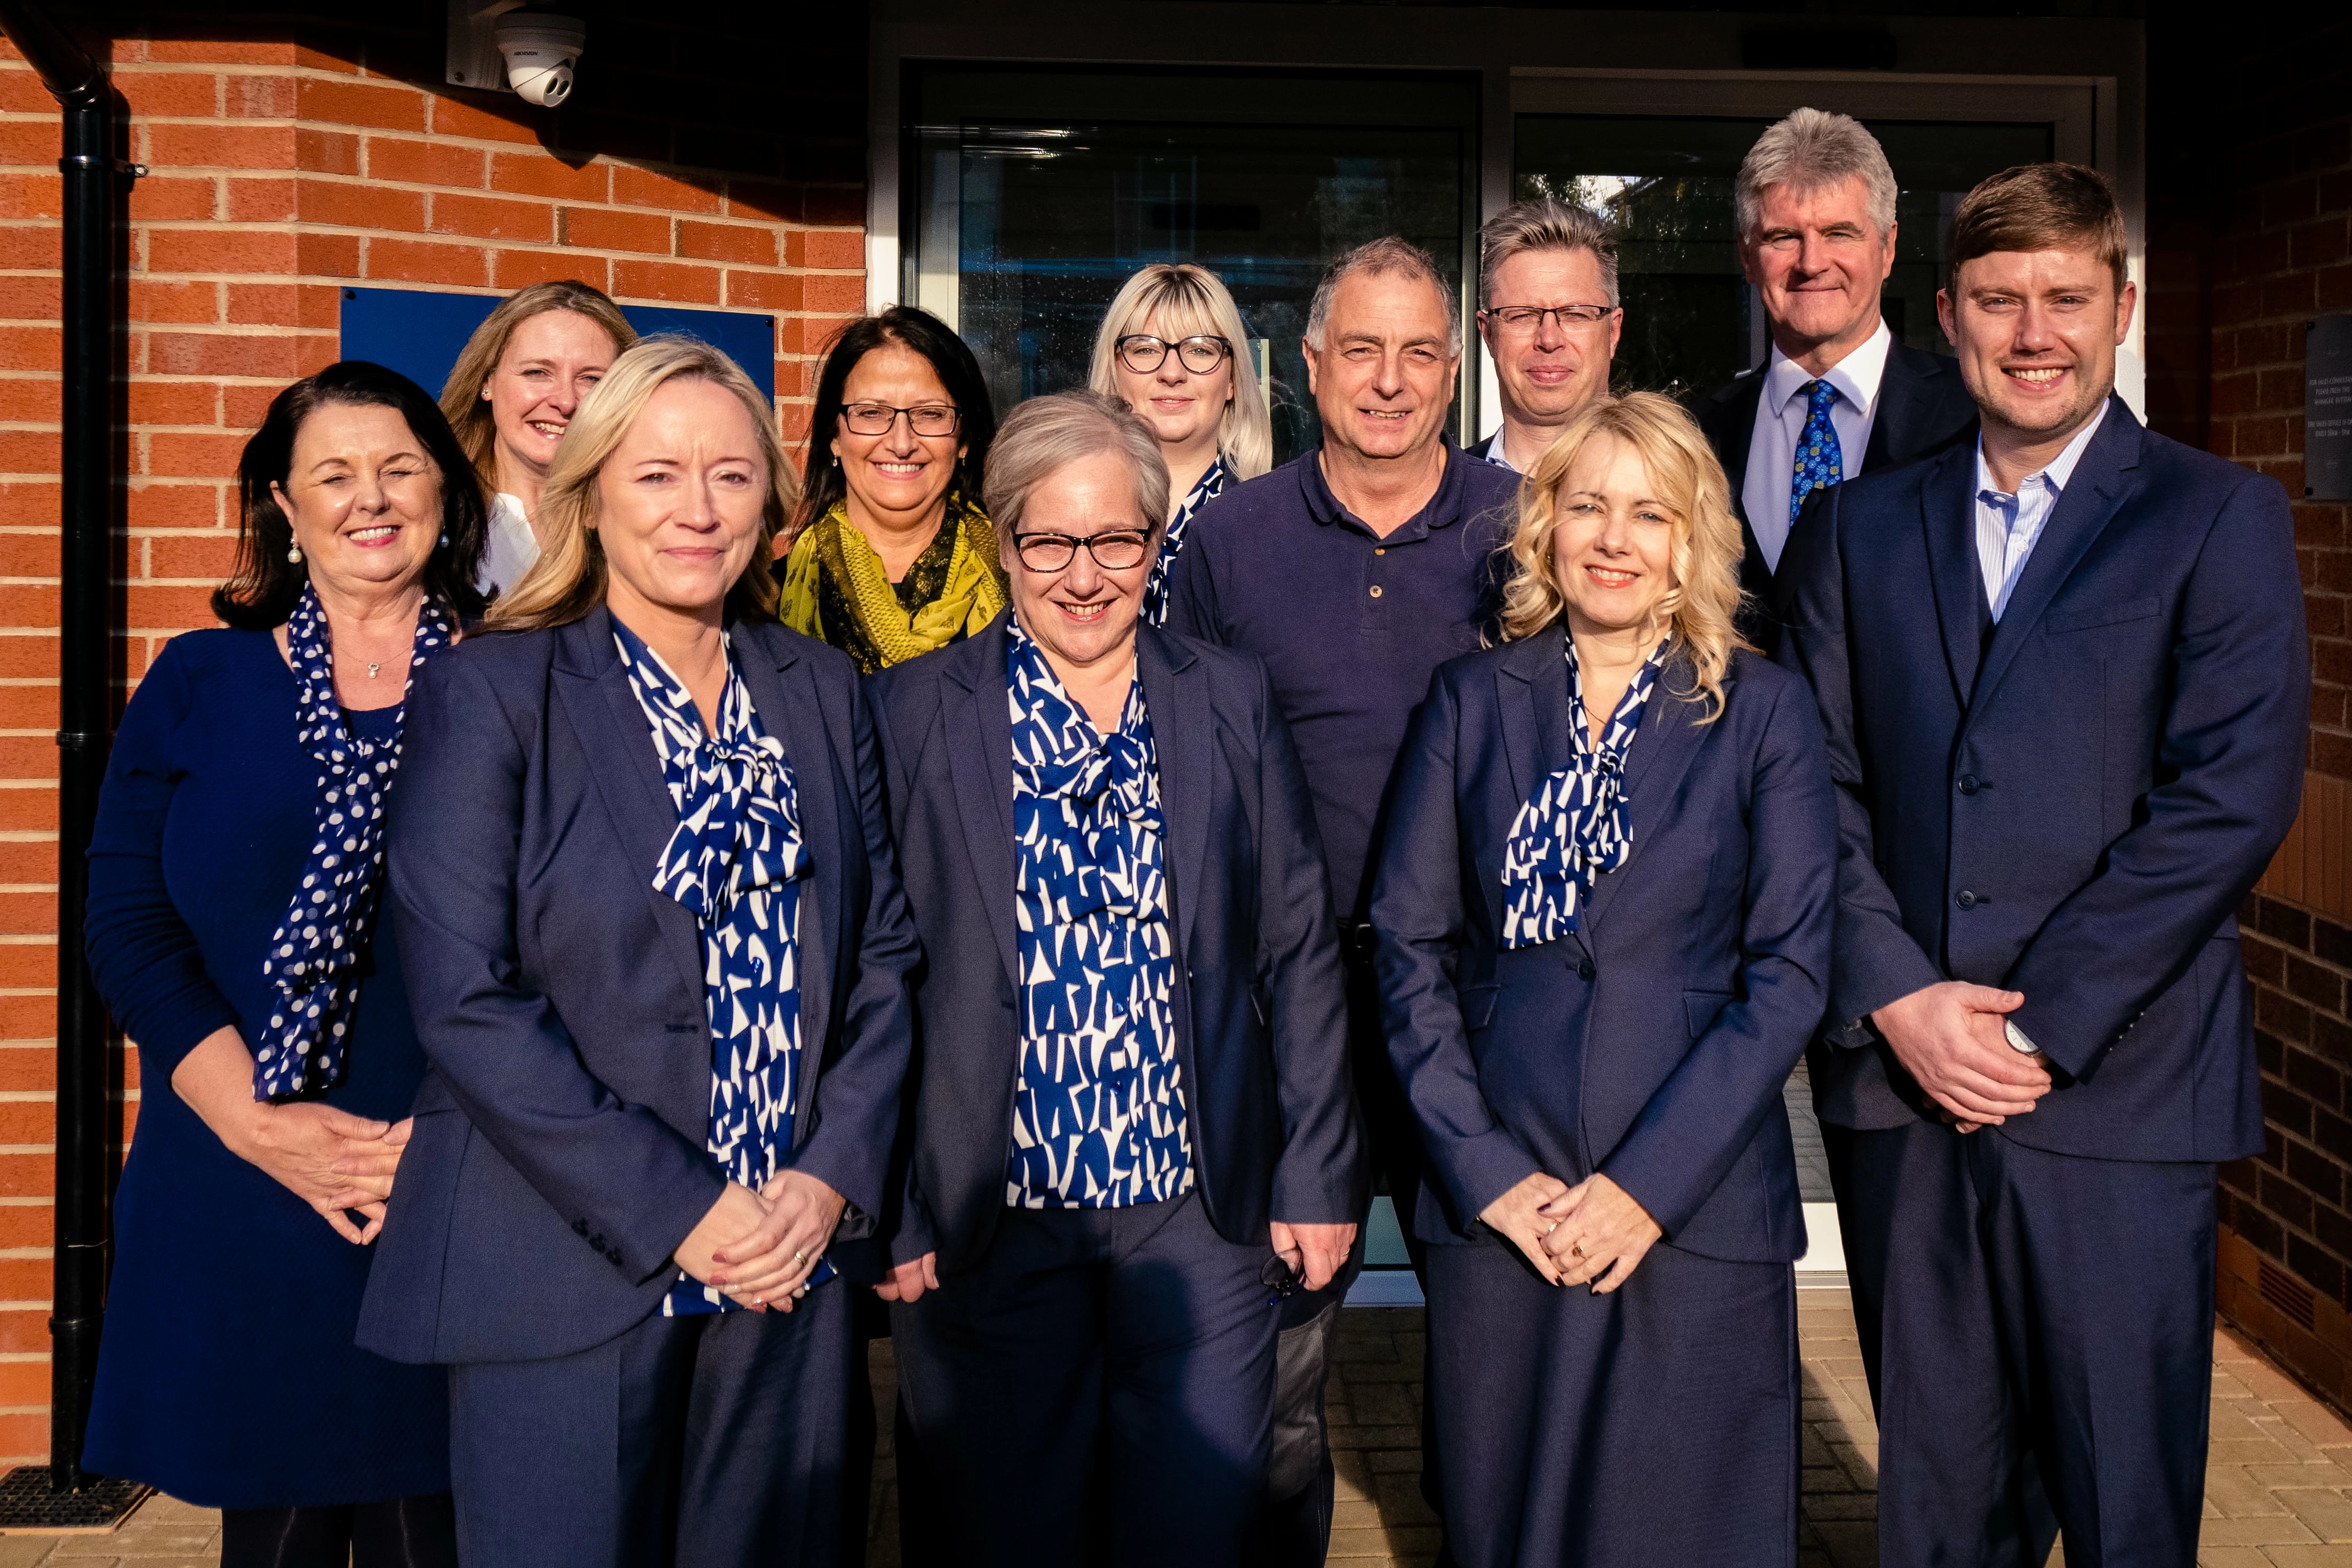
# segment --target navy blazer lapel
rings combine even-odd
[[[1191,951],[1197,913],[1204,900],[1202,889],[1213,789],[1213,767],[1216,736],[1206,666],[1179,641],[1152,626],[1140,626],[1137,636],[1137,670],[1151,727],[1169,855],[1166,873],[1175,894],[1175,914],[1187,952]]]
[[[2112,517],[2133,484],[2128,472],[2137,466],[2144,433],[2126,405],[2111,395],[2104,423],[2084,450],[2019,580],[1992,637],[1969,706],[1973,714],[1989,699],[2043,611]]]
[[[803,837],[810,861],[799,925],[797,965],[801,1002],[801,1052],[803,1064],[822,1062],[828,1040],[836,969],[849,943],[845,929],[846,869],[840,858],[860,841],[860,834],[844,832],[841,819],[840,748],[832,743],[835,731],[813,673],[788,638],[759,626],[735,629],[736,662],[764,728],[782,744],[793,772]],[[816,1073],[803,1065],[798,1079],[794,1146],[805,1138]]]
[[[1512,779],[1514,809],[1530,800],[1545,778],[1569,766],[1573,743],[1564,727],[1569,719],[1564,626],[1557,622],[1516,644],[1496,665],[1496,691],[1505,746]]]
[[[1975,549],[1973,485],[1975,444],[1958,443],[1944,453],[1920,476],[1922,523],[1937,613],[1958,704],[1965,710],[1976,684],[1981,647],[1979,605],[1983,591]]]
[[[1692,677],[1687,662],[1671,657],[1661,672],[1645,704],[1642,726],[1627,750],[1622,785],[1631,849],[1624,868],[1596,879],[1591,898],[1580,918],[1580,925],[1597,924],[1629,873],[1638,867],[1643,844],[1661,826],[1667,808],[1702,741],[1715,727],[1697,724],[1705,710],[1702,701],[1685,700],[1679,694],[1688,688]],[[1734,699],[1734,684],[1727,673],[1724,682],[1726,704]]]
[[[968,852],[985,896],[983,900],[1010,983],[1020,984],[1016,917],[1011,727],[1005,671],[1009,640],[1007,612],[952,653],[942,654],[942,706],[951,778]]]
[[[705,988],[698,923],[688,909],[653,886],[653,874],[677,824],[677,810],[664,781],[650,727],[617,655],[610,613],[600,604],[581,620],[561,628],[553,672],[558,697],[581,742],[597,790],[611,815],[630,873],[652,908],[654,920],[699,1010]]]

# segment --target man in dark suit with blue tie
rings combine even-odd
[[[2232,917],[2295,817],[2308,721],[2309,661],[2288,502],[2277,482],[2145,431],[2112,387],[2133,307],[2121,214],[2099,174],[2054,162],[2009,170],[1971,191],[1955,213],[1940,317],[1980,416],[1978,435],[1920,463],[1837,486],[1797,527],[1781,569],[1789,630],[1780,656],[1814,685],[1841,794],[1840,902],[1826,1036],[1811,1055],[1821,1116],[1849,1146],[1839,1211],[1880,1427],[1879,1552],[1885,1563],[2041,1563],[2062,1529],[2069,1568],[2194,1562],[2207,1446],[2215,1251],[2214,1165],[2263,1147],[2252,1022]]]
[[[1882,318],[1882,289],[1895,257],[1897,183],[1880,144],[1851,117],[1802,108],[1764,131],[1743,161],[1735,183],[1735,214],[1742,267],[1766,314],[1771,344],[1764,362],[1693,401],[1693,412],[1725,469],[1745,540],[1740,585],[1750,597],[1740,630],[1769,653],[1780,630],[1769,615],[1773,580],[1791,528],[1808,494],[1840,481],[1912,461],[1972,426],[1977,413],[1951,360],[1897,341]]]

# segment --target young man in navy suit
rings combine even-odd
[[[1840,485],[1803,517],[1780,570],[1789,629],[1780,656],[1814,685],[1843,799],[1832,1006],[1811,1067],[1822,1119],[1846,1146],[1838,1207],[1880,1426],[1879,1550],[1885,1563],[2041,1563],[2062,1529],[2069,1568],[2195,1561],[2207,1441],[2215,1251],[2214,1165],[2263,1147],[2252,1022],[2232,917],[2295,817],[2306,738],[2310,667],[2287,497],[2275,481],[2147,432],[2113,392],[2115,357],[2134,309],[2121,214],[2099,174],[2055,162],[2008,170],[1970,192],[1955,214],[1940,317],[1980,416],[1978,435],[1912,465]]]
[[[1769,653],[1780,632],[1766,612],[1790,532],[1807,497],[1818,488],[1914,460],[1972,425],[1977,413],[1951,360],[1897,342],[1882,318],[1882,289],[1895,257],[1897,183],[1882,149],[1867,130],[1852,118],[1807,107],[1766,130],[1744,159],[1735,183],[1735,215],[1742,268],[1767,314],[1771,346],[1764,362],[1695,400],[1692,409],[1726,471],[1745,540],[1740,585],[1752,598],[1741,631]]]

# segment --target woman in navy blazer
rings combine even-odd
[[[1735,640],[1739,536],[1721,470],[1688,415],[1667,399],[1639,393],[1599,405],[1565,431],[1525,482],[1501,645],[1443,665],[1404,749],[1371,908],[1391,1051],[1419,1121],[1432,1174],[1413,1221],[1429,1247],[1430,1382],[1450,1554],[1467,1568],[1516,1564],[1787,1564],[1795,1555],[1799,1396],[1792,1266],[1805,1240],[1781,1087],[1822,1015],[1830,950],[1836,827],[1821,727],[1803,687]]]
[[[1008,418],[992,452],[987,497],[1012,581],[1013,608],[980,635],[877,675],[867,686],[877,714],[910,904],[924,944],[919,1085],[890,1285],[900,1386],[940,1506],[940,1539],[908,1558],[1015,1566],[1234,1563],[1265,1485],[1280,1299],[1326,1285],[1349,1252],[1366,1198],[1344,1032],[1342,981],[1328,882],[1301,769],[1256,661],[1138,624],[1152,554],[1167,516],[1168,476],[1156,436],[1118,402],[1078,391],[1031,401]]]
[[[793,485],[762,395],[722,353],[684,338],[650,338],[623,354],[575,415],[542,496],[543,555],[488,622],[420,688],[390,852],[395,912],[427,1074],[361,1326],[361,1343],[394,1359],[449,1364],[454,1486],[463,1560],[507,1568],[829,1563],[836,1547],[851,1345],[846,1283],[831,1282],[830,1241],[871,1231],[882,1197],[912,1024],[905,981],[917,952],[890,853],[872,734],[846,658],[774,624],[771,543]]]

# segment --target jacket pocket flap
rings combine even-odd
[[[2044,629],[2051,634],[2060,634],[2153,617],[2161,612],[2162,601],[2154,598],[2140,598],[2111,602],[2085,605],[2049,615],[2044,622]]]
[[[1475,1031],[1486,1028],[1492,1023],[1501,988],[1500,983],[1488,983],[1458,988],[1458,1001],[1466,1031]]]

